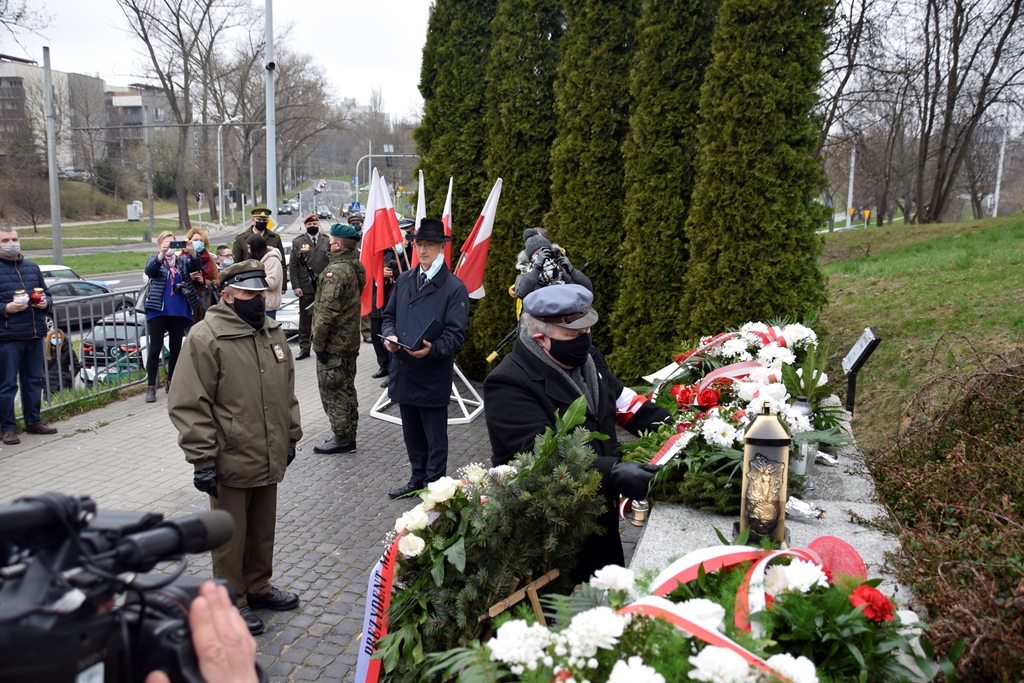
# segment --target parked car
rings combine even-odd
[[[285,201],[280,204],[277,211],[278,215],[282,215],[284,214],[291,215],[293,212],[292,206],[289,202]]]
[[[94,280],[85,278],[69,267],[64,265],[48,264],[38,266],[48,286],[52,280],[59,278],[67,278],[87,281],[96,283],[102,286],[107,286],[106,281]]]
[[[82,340],[81,353],[82,368],[80,378],[87,383],[119,381],[126,381],[146,370],[148,338],[145,313],[132,310],[125,310],[105,317],[97,322],[93,328]],[[165,339],[161,362],[165,362],[169,357],[168,340]]]
[[[282,298],[282,303],[276,314],[276,320],[281,324],[286,336],[289,340],[295,339],[298,335],[299,327],[299,299],[289,290]]]
[[[333,214],[328,206],[321,204],[322,205],[317,205],[316,209],[318,218],[331,219],[334,217]]]
[[[53,301],[52,315],[56,317],[56,325],[62,329],[77,329],[90,324],[95,320],[119,311],[134,309],[136,299],[133,294],[115,291],[109,287],[96,282],[67,278],[45,279]]]

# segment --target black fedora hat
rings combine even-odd
[[[443,222],[437,219],[424,218],[414,236],[414,240],[420,240],[434,242],[448,242],[452,240],[452,236],[445,234]]]

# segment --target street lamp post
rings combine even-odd
[[[240,120],[241,116],[234,116],[224,121],[218,125],[217,132],[218,166],[218,223],[219,229],[223,230],[223,192],[222,169],[222,130],[224,125],[235,122]]]

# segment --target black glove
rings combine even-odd
[[[605,482],[612,492],[636,500],[643,500],[647,497],[651,480],[654,478],[655,473],[661,469],[662,465],[649,465],[636,462],[619,462],[614,465],[609,473]]]
[[[544,264],[547,261],[551,259],[552,255],[551,250],[547,247],[541,247],[538,251],[533,262],[533,269],[539,271],[543,270]]]
[[[574,269],[571,263],[564,253],[558,252],[556,257],[556,261],[561,268],[567,273],[572,273]]]
[[[326,365],[328,362],[328,354],[324,351],[315,351],[315,355],[318,361],[322,364]]]
[[[218,498],[218,487],[216,467],[207,467],[196,469],[194,473],[194,487],[201,492],[206,493],[214,498]]]
[[[296,457],[296,451],[294,447],[289,447],[287,453],[287,460],[286,465],[290,465]]]

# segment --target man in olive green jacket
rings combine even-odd
[[[229,580],[236,592],[241,613],[252,633],[262,632],[264,624],[251,608],[286,610],[298,607],[298,596],[272,587],[270,583],[276,521],[276,488],[294,456],[294,447],[301,437],[299,405],[294,392],[294,364],[281,324],[265,316],[264,302],[267,285],[263,264],[250,258],[221,271],[218,279],[223,297],[190,332],[182,348],[168,402],[169,417],[179,432],[179,444],[194,469],[194,486],[210,496],[211,509],[227,510],[235,522],[235,532],[230,542],[212,552],[214,577]]]

